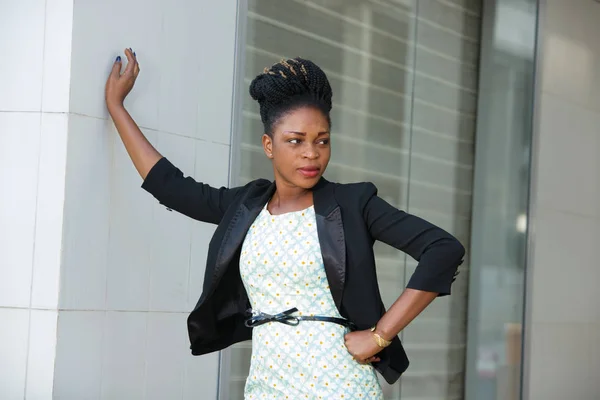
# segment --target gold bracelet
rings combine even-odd
[[[390,345],[392,342],[391,340],[387,340],[382,337],[377,333],[375,332],[376,326],[375,324],[370,330],[373,332],[374,338],[376,342],[379,347],[384,348]]]

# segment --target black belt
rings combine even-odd
[[[271,322],[279,322],[287,325],[294,326],[298,325],[302,321],[318,321],[335,323],[351,329],[352,330],[356,330],[356,325],[347,319],[324,316],[293,316],[292,314],[298,311],[298,308],[293,308],[275,315],[266,314],[261,312],[254,314],[245,321],[245,325],[252,328],[258,326]]]

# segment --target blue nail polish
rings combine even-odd
[[[133,52],[133,55],[136,56],[136,54],[137,53]]]
[[[121,56],[117,56],[116,61],[116,62],[120,62],[121,60]]]

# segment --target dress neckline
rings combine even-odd
[[[309,206],[309,207],[299,210],[286,212],[281,214],[273,214],[268,210],[267,205],[268,207],[268,201],[263,208],[263,209],[269,217],[282,217],[300,213],[305,213],[310,210],[314,207],[314,204]]]

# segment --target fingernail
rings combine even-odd
[[[133,55],[136,56],[136,54],[137,53],[133,52]]]
[[[116,62],[120,62],[121,60],[121,56],[117,56],[116,61]]]

